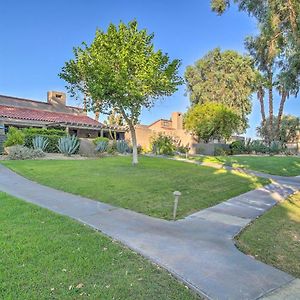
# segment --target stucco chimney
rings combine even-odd
[[[66,94],[64,92],[52,91],[48,91],[47,94],[47,100],[49,104],[55,105],[66,106]]]
[[[171,119],[172,121],[172,127],[175,129],[183,129],[183,117],[182,113],[178,112],[173,112],[172,115]]]

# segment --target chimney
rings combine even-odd
[[[182,130],[183,128],[183,117],[182,113],[178,112],[173,112],[172,115],[171,119],[172,121],[172,127],[177,130]]]
[[[47,102],[50,104],[57,106],[57,105],[62,106],[66,106],[66,94],[64,92],[52,91],[48,91],[47,94]]]

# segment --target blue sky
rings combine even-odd
[[[182,60],[181,74],[183,75],[186,66],[191,64],[215,47],[219,47],[223,50],[232,49],[245,53],[243,42],[245,36],[255,33],[257,24],[245,14],[237,11],[236,7],[232,6],[229,12],[220,17],[211,12],[209,5],[210,0],[192,0],[186,1],[172,0],[150,0],[146,1],[130,0],[50,0],[46,1],[28,0],[1,0],[0,5],[1,16],[0,21],[0,94],[15,96],[45,101],[47,90],[65,90],[65,84],[57,75],[64,63],[72,57],[72,47],[77,46],[83,41],[89,42],[93,39],[96,28],[105,29],[110,22],[117,23],[121,20],[127,22],[135,18],[141,28],[147,28],[149,32],[155,32],[154,46],[161,49],[169,54],[171,58],[178,58]],[[174,95],[159,101],[151,111],[143,111],[141,117],[141,123],[148,124],[159,118],[169,118],[172,111],[185,111],[189,105],[189,100],[185,93],[185,89],[183,85]],[[260,119],[259,106],[255,97],[253,97],[253,111],[249,118],[251,127],[247,133],[250,137],[255,135],[255,128],[259,123]],[[287,103],[285,112],[299,115],[298,99],[290,98]],[[75,101],[69,98],[69,104],[78,105]]]

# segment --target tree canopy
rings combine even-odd
[[[220,103],[213,103],[209,102],[204,104],[197,104],[191,107],[186,114],[184,119],[185,129],[192,131],[200,140],[207,142],[211,141],[215,139],[220,140],[225,139],[225,140],[229,139],[232,134],[238,130],[240,123],[240,118],[238,114],[234,111],[226,106]]]
[[[259,31],[258,35],[253,37],[248,37],[246,41],[246,46],[254,60],[256,65],[261,73],[261,84],[257,86],[258,97],[261,106],[262,122],[266,123],[266,117],[264,104],[265,96],[267,96],[269,112],[268,122],[269,126],[269,134],[268,141],[271,142],[278,135],[273,129],[273,120],[274,116],[273,107],[273,90],[276,89],[279,93],[281,97],[277,118],[277,133],[279,132],[285,103],[289,96],[293,95],[297,96],[300,86],[300,0],[239,0],[211,0],[211,9],[221,15],[229,7],[231,3],[236,3],[241,11],[245,11],[250,15],[257,19]]]
[[[67,62],[63,68],[60,77],[64,79],[68,83],[67,87],[72,94],[82,93],[85,94],[88,109],[109,114],[113,111],[122,115],[130,130],[132,139],[133,149],[133,163],[137,164],[137,150],[135,129],[134,127],[137,122],[143,107],[150,108],[154,105],[156,99],[173,94],[177,90],[177,86],[181,84],[182,80],[178,74],[178,70],[180,63],[179,59],[170,60],[169,56],[160,50],[155,50],[152,42],[154,35],[149,33],[144,29],[139,31],[137,21],[132,21],[127,24],[120,22],[118,25],[110,24],[106,32],[99,30],[96,31],[96,35],[92,43],[88,46],[85,42],[82,47],[74,48],[74,58]]]
[[[235,110],[240,117],[241,122],[240,126],[241,132],[247,128],[247,116],[251,111],[251,95],[253,91],[257,74],[254,69],[252,61],[250,57],[241,55],[235,51],[230,50],[222,52],[219,48],[216,48],[197,61],[193,66],[188,66],[185,73],[185,78],[187,85],[187,89],[190,99],[192,105],[198,104],[203,104],[209,102],[214,102],[221,103]]]

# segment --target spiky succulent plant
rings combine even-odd
[[[108,149],[108,141],[102,140],[103,141],[99,141],[96,146],[95,150],[98,152],[103,153],[107,151]]]
[[[58,147],[59,151],[65,155],[69,156],[75,153],[79,147],[80,143],[78,139],[75,135],[71,136],[65,136],[60,138],[58,142]]]
[[[48,138],[41,136],[35,136],[32,140],[32,144],[34,149],[37,150],[45,151],[45,150],[49,143]]]
[[[127,152],[128,152],[129,148],[129,147],[126,141],[124,140],[118,140],[116,144],[116,147],[118,152],[123,154]]]

